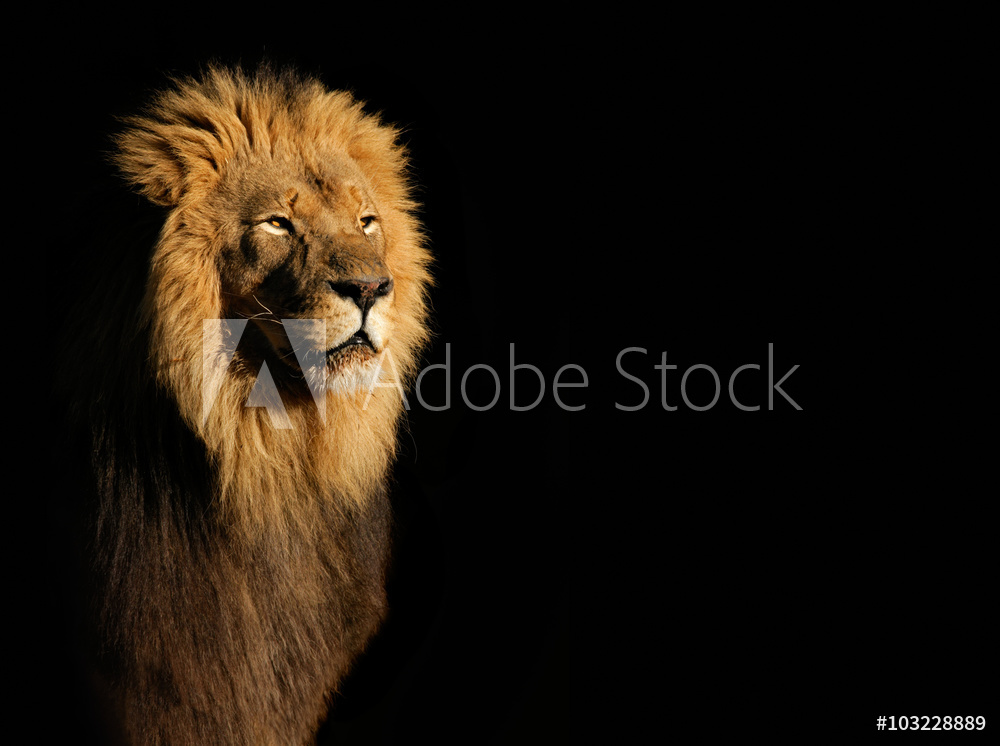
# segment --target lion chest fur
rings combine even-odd
[[[103,444],[104,462],[116,464],[105,483],[115,488],[117,511],[107,517],[99,535],[103,550],[95,567],[99,588],[103,672],[111,682],[130,736],[139,743],[298,743],[308,740],[325,714],[331,692],[379,624],[385,612],[384,576],[389,537],[389,505],[384,493],[373,495],[366,506],[345,509],[327,495],[288,494],[288,501],[297,502],[295,519],[246,535],[212,518],[204,495],[188,485],[203,484],[197,459],[205,454],[193,440],[185,445],[193,468],[179,469],[176,451],[168,457],[146,454],[128,467],[129,446],[110,459],[110,443]],[[165,504],[167,490],[186,510]]]
[[[119,135],[117,163],[132,185],[162,211],[157,235],[145,246],[101,241],[106,263],[88,261],[96,276],[76,283],[86,295],[68,318],[62,348],[72,362],[56,387],[87,463],[71,492],[84,495],[86,613],[101,671],[129,741],[140,743],[299,743],[311,739],[342,677],[386,614],[385,578],[391,521],[386,487],[402,405],[399,389],[413,380],[426,332],[429,255],[423,244],[396,131],[366,113],[351,97],[296,75],[211,69],[200,79],[179,80]],[[284,406],[286,418],[279,428],[264,409],[246,406],[248,395],[265,368]],[[204,330],[235,318],[244,330],[236,347]],[[205,398],[206,360],[224,359],[212,397]]]

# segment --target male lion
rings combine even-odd
[[[86,537],[87,613],[99,672],[127,741],[145,744],[293,744],[313,739],[339,681],[379,626],[387,607],[384,588],[390,520],[386,485],[405,385],[412,379],[426,334],[428,260],[406,176],[406,158],[395,131],[367,113],[350,96],[293,73],[263,70],[253,75],[215,67],[198,79],[179,80],[128,124],[117,140],[116,164],[138,191],[161,209],[156,233],[146,246],[128,245],[91,285],[89,303],[71,314],[62,392],[88,458],[82,501],[90,509]]]

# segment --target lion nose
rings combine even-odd
[[[343,281],[329,281],[330,287],[340,296],[350,299],[364,312],[370,309],[377,299],[390,293],[393,286],[393,279],[386,277],[374,277],[366,276]]]

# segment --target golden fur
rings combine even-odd
[[[152,331],[151,352],[158,378],[176,399],[187,422],[200,433],[219,463],[221,502],[241,502],[237,516],[259,523],[279,519],[287,500],[287,484],[316,483],[358,503],[383,481],[395,441],[395,428],[402,399],[392,380],[383,379],[380,387],[327,398],[327,425],[319,428],[311,400],[287,409],[293,427],[280,431],[272,427],[265,409],[244,407],[254,377],[227,376],[209,422],[202,425],[202,320],[229,316],[215,267],[226,237],[220,228],[230,216],[220,214],[214,192],[228,181],[246,179],[255,166],[271,173],[277,161],[291,162],[292,171],[319,172],[322,161],[344,154],[359,167],[374,195],[387,234],[393,238],[387,261],[396,281],[395,330],[383,374],[412,377],[426,333],[424,301],[428,260],[414,216],[405,177],[405,155],[395,141],[397,133],[363,112],[347,93],[325,91],[317,81],[292,83],[270,75],[250,80],[235,72],[213,69],[201,82],[187,81],[160,97],[147,115],[130,120],[132,129],[120,138],[119,166],[149,199],[172,207],[154,251],[143,309]],[[239,451],[250,448],[258,455],[253,459],[239,459]],[[247,495],[256,495],[253,505],[247,504]]]
[[[76,422],[87,434],[95,501],[89,569],[97,656],[128,737],[142,743],[293,743],[308,740],[321,720],[331,691],[385,614],[383,579],[388,536],[385,487],[402,407],[401,389],[413,378],[424,342],[429,256],[419,229],[397,132],[369,114],[350,96],[293,74],[211,68],[199,79],[180,80],[128,123],[118,142],[117,164],[134,187],[164,212],[148,261],[135,246],[120,265],[137,264],[146,277],[117,278],[96,293],[67,344],[73,359],[84,361],[66,384]],[[289,353],[282,318],[322,319],[327,337],[309,339],[330,375],[322,411]],[[271,373],[289,421],[276,428],[267,409],[245,406],[263,365]],[[218,319],[250,319],[232,362],[215,369],[226,340],[204,335]],[[205,387],[213,370],[224,370],[218,395],[206,404]],[[133,307],[118,298],[136,280],[145,284]],[[363,331],[367,344],[348,344]]]

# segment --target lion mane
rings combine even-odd
[[[96,244],[98,276],[86,286],[91,296],[70,316],[61,391],[71,427],[88,458],[74,497],[85,509],[86,618],[99,676],[127,742],[300,744],[314,738],[339,683],[387,614],[385,582],[391,531],[388,485],[406,386],[412,381],[427,334],[428,249],[420,228],[400,135],[352,97],[299,74],[262,68],[254,73],[214,66],[197,78],[176,79],[117,136],[115,162],[134,189],[147,198],[156,221],[145,246],[130,231],[109,229]],[[262,381],[279,394],[283,420],[276,421],[273,407],[247,405]],[[289,320],[321,321],[294,341]]]

